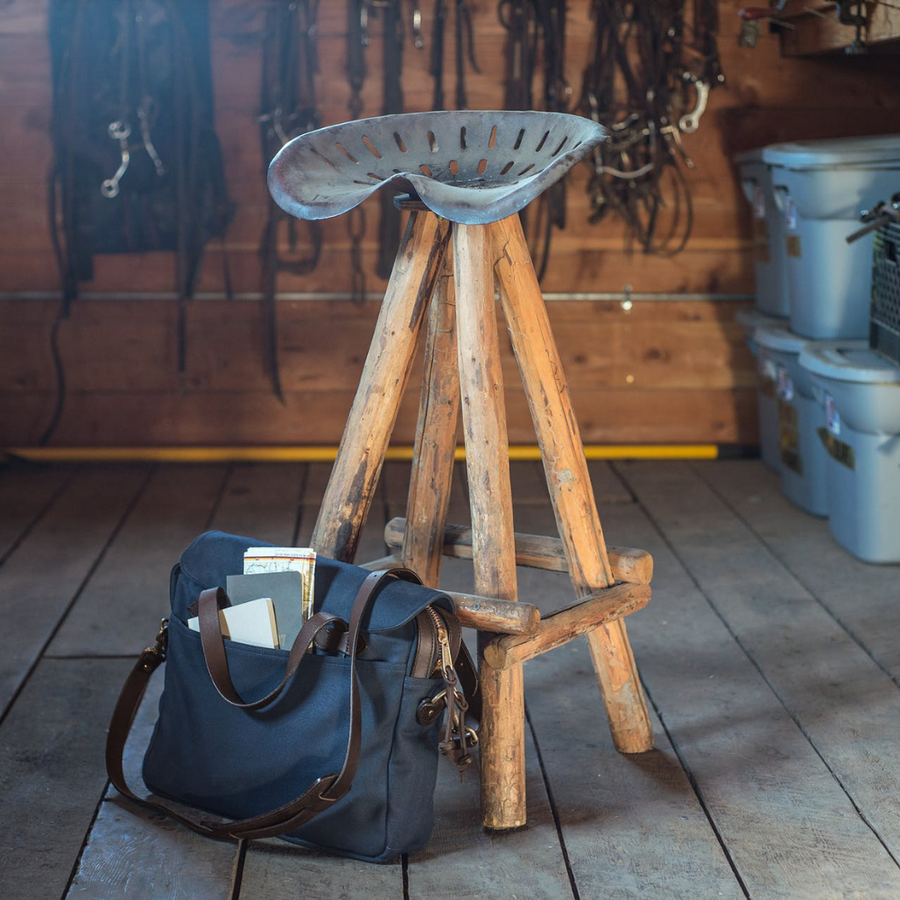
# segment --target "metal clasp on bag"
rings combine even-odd
[[[160,622],[160,626],[156,637],[154,646],[145,648],[141,653],[139,657],[139,663],[145,671],[151,672],[161,664],[166,658],[168,634],[168,618],[163,618]]]

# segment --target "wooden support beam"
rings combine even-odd
[[[615,583],[591,485],[583,447],[561,361],[520,220],[515,214],[492,225],[494,246],[498,254],[495,271],[500,289],[501,303],[541,451],[550,496],[576,596],[583,599]],[[588,632],[588,642],[616,747],[622,752],[642,752],[652,748],[653,740],[649,714],[624,624],[621,619]]]
[[[473,628],[477,630],[508,635],[532,635],[538,630],[541,619],[540,610],[532,604],[495,599],[462,592],[443,591],[454,600],[457,617],[463,626]],[[361,565],[371,571],[401,566],[400,557],[391,555]]]
[[[562,541],[558,538],[519,533],[515,533],[516,565],[563,572],[569,572]],[[608,551],[611,568],[616,581],[638,584],[650,584],[653,572],[652,556],[644,550],[609,546]],[[459,558],[472,558],[472,536],[470,527],[452,524],[445,527],[443,549],[444,556]],[[402,517],[396,517],[387,523],[384,534],[386,545],[392,550],[399,550],[403,542],[407,520]]]
[[[414,526],[405,533],[400,555],[405,565],[417,572],[425,584],[435,587],[439,584],[442,558],[441,543],[449,505],[460,408],[458,356],[456,333],[456,311],[452,264],[447,259],[431,305],[425,351],[425,360],[414,454],[407,506],[407,516]]]
[[[509,469],[509,447],[494,290],[492,243],[487,226],[471,226],[455,223],[452,228],[457,316],[457,337],[461,403],[469,485],[475,588],[478,594],[513,601],[517,598],[512,499]],[[483,706],[480,736],[482,821],[487,828],[504,829],[526,824],[524,683],[521,667],[501,671],[480,665]],[[479,632],[479,651],[491,640],[487,634]]]
[[[651,595],[650,586],[623,583],[597,592],[589,597],[555,613],[545,616],[534,634],[509,636],[496,639],[484,649],[483,658],[492,668],[505,669],[515,666],[566,643],[575,637],[586,633],[599,626],[611,623],[647,605]]]
[[[448,591],[446,593],[454,600],[458,619],[463,626],[473,628],[479,631],[512,635],[532,635],[538,630],[541,619],[541,614],[538,608],[532,604],[488,598],[473,594]]]
[[[361,530],[365,523],[415,354],[420,331],[441,270],[449,233],[447,223],[433,214],[412,212],[401,242],[355,398],[347,421],[335,464],[321,504],[311,543],[320,554],[347,562],[354,561]]]

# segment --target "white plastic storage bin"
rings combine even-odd
[[[900,563],[900,367],[869,348],[856,342],[808,343],[800,355],[800,364],[810,375],[822,410],[820,436],[827,452],[829,527],[834,538],[855,556],[869,563]]]
[[[763,161],[772,166],[772,193],[784,219],[791,331],[811,339],[868,338],[873,239],[871,234],[848,245],[845,238],[859,227],[859,213],[895,191],[900,169],[900,134],[774,144],[763,149]]]
[[[765,371],[764,360],[760,358],[755,333],[760,327],[785,326],[788,319],[765,315],[756,309],[744,309],[737,313],[736,320],[743,328],[744,338],[757,363],[757,399],[760,451],[761,458],[765,464],[776,472],[780,472],[780,463],[778,445],[778,412],[775,394],[774,367],[771,372]]]
[[[784,224],[784,218],[777,206],[773,195],[771,167],[762,161],[763,149],[755,149],[735,155],[735,162],[738,167],[742,190],[751,207],[754,245],[755,296],[758,310],[764,314],[777,317],[788,317],[790,309]]]
[[[807,512],[819,516],[828,515],[827,455],[816,430],[820,422],[820,408],[813,395],[813,387],[809,373],[799,365],[800,354],[810,342],[781,326],[770,326],[757,329],[755,338],[759,347],[759,358],[764,360],[772,386],[776,420],[776,435],[782,493],[792,502]]]

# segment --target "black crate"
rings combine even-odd
[[[874,238],[873,271],[870,326],[870,346],[894,362],[900,363],[900,223],[891,222],[877,229]]]

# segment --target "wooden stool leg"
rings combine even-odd
[[[425,311],[432,297],[448,240],[448,223],[429,212],[412,212],[398,252],[359,385],[350,413],[313,533],[312,544],[323,555],[346,561],[354,560],[361,530],[364,525],[411,367]]]
[[[446,521],[449,502],[459,415],[459,372],[457,360],[456,311],[452,265],[445,265],[431,308],[425,352],[425,365],[407,509],[407,523],[401,553],[402,564],[416,571],[427,585],[436,587],[439,582]]]
[[[512,216],[491,226],[498,258],[497,271],[504,313],[540,445],[548,485],[575,592],[580,599],[614,583],[582,445],[560,359],[544,303],[518,216]],[[652,727],[624,624],[621,620],[588,634],[591,650],[617,750],[631,753],[642,752],[653,747]]]
[[[516,564],[504,394],[497,329],[492,250],[488,227],[453,225],[458,337],[458,354],[472,522],[473,556],[476,594],[508,600],[516,600]],[[481,663],[480,668],[483,697],[483,714],[480,732],[483,822],[488,828],[506,829],[525,824],[524,702],[521,664],[501,672]],[[494,636],[479,632],[479,651]]]

